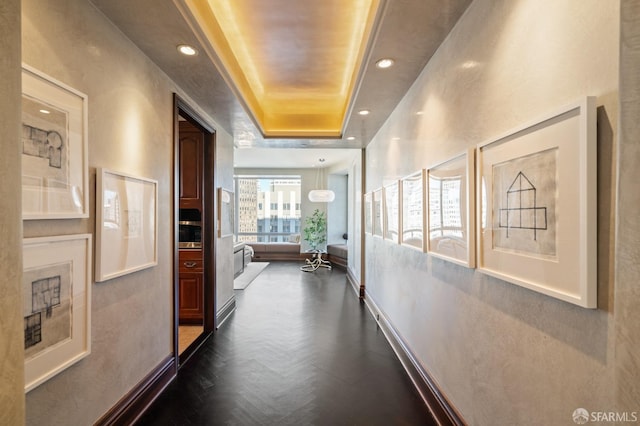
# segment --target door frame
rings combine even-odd
[[[216,329],[216,265],[217,241],[215,237],[216,191],[215,171],[216,131],[185,101],[178,94],[174,93],[173,121],[174,135],[174,167],[173,174],[174,178],[173,221],[174,241],[173,260],[173,354],[178,371]],[[203,289],[203,323],[204,331],[181,355],[178,348],[179,324],[179,229],[178,225],[180,188],[179,187],[180,166],[179,147],[179,115],[204,132],[204,158],[203,173],[204,177],[202,191],[204,211],[202,234],[203,266],[204,270]]]

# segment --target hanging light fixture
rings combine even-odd
[[[330,202],[334,201],[335,197],[335,193],[331,190],[325,189],[312,189],[308,194],[308,199],[313,202]],[[320,166],[317,171],[316,178],[316,188],[323,186],[324,178],[324,168],[320,167],[325,160],[323,157],[319,159]]]

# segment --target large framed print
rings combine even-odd
[[[473,148],[464,153],[438,165],[432,167],[427,170],[427,222],[428,236],[426,240],[427,252],[434,256],[471,268],[475,267],[475,218],[474,201],[475,197],[474,186],[474,167],[475,157]]]
[[[87,110],[88,96],[26,65],[22,65],[22,134],[20,144],[22,155],[22,211],[23,219],[48,219],[85,218],[89,216],[88,209]]]
[[[222,238],[233,235],[234,229],[234,193],[223,188],[219,187],[218,190],[218,237]]]
[[[400,208],[399,191],[399,181],[395,181],[384,188],[384,238],[394,242],[399,243],[399,212]]]
[[[424,213],[425,199],[425,193],[424,191],[426,170],[422,170],[400,180],[402,183],[401,189],[402,199],[401,242],[403,245],[424,251],[424,241],[425,217]]]
[[[372,216],[373,224],[373,236],[383,237],[384,233],[384,226],[383,228],[384,221],[383,214],[384,216],[383,203],[383,191],[381,187],[373,192]]]
[[[25,392],[28,392],[88,355],[91,350],[91,234],[79,234],[55,237],[29,238],[23,239],[23,302],[25,365]]]
[[[477,152],[477,221],[477,253],[478,269],[493,276],[544,294],[587,308],[597,308],[597,266],[596,222],[597,218],[596,143],[596,116],[595,97],[585,98],[531,123],[520,127],[499,138],[479,145]]]
[[[365,193],[364,198],[363,211],[364,209],[364,231],[368,234],[372,234],[373,230],[373,217],[372,213],[373,207],[372,208],[373,202],[373,195],[370,191],[369,193]]]
[[[100,282],[157,265],[157,181],[99,168],[96,174],[97,183],[96,204],[96,260],[95,281]]]

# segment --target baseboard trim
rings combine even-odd
[[[367,291],[365,293],[365,303],[371,313],[378,323],[385,336],[405,369],[414,385],[433,416],[440,425],[465,426],[466,424],[462,417],[441,391],[438,385],[428,372],[418,363],[416,358],[384,314],[370,297]]]
[[[95,423],[96,426],[131,425],[135,423],[172,380],[176,377],[177,372],[174,355],[172,355],[165,359],[140,382],[117,402],[112,408],[99,419]]]
[[[217,323],[216,329],[220,328],[223,324],[230,316],[236,309],[236,304],[235,295],[229,299],[216,315],[216,325]]]
[[[346,273],[347,280],[351,285],[357,296],[361,299],[363,299],[364,295],[364,286],[360,285],[360,284],[358,280],[350,268],[347,268],[347,275]]]

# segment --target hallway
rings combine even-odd
[[[221,328],[180,372],[177,378],[155,402],[138,424],[143,425],[348,425],[424,425],[435,424],[383,334],[363,303],[359,302],[341,270],[306,273],[299,271],[299,263],[272,262],[244,291],[236,291],[238,309]]]

